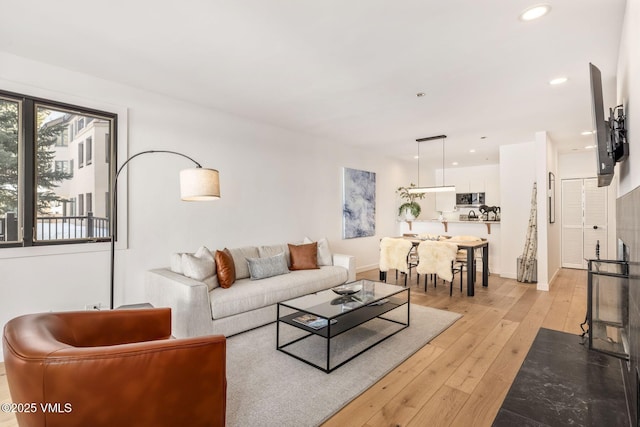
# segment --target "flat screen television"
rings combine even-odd
[[[622,105],[616,106],[615,109],[609,109],[609,119],[605,121],[601,72],[597,67],[589,63],[592,101],[592,110],[593,124],[595,133],[598,187],[608,186],[611,183],[614,173],[615,164],[628,158],[628,145],[626,141],[626,132],[624,124],[624,114]]]

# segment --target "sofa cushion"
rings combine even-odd
[[[282,252],[273,256],[264,258],[247,258],[248,265],[249,267],[251,280],[257,280],[289,273],[289,270],[285,258],[284,252]]]
[[[317,242],[313,242],[313,243],[297,245],[288,244],[291,260],[291,270],[297,270],[316,269],[318,268],[317,259]]]
[[[289,249],[287,244],[277,244],[275,245],[263,246],[259,246],[258,249],[259,257],[264,258],[270,257],[278,254],[284,252],[286,261],[288,266],[290,266],[290,256]]]
[[[240,248],[228,249],[233,259],[235,267],[235,274],[236,280],[250,277],[250,274],[246,258],[259,258],[258,247],[242,247]]]
[[[217,250],[215,256],[215,260],[217,268],[217,273],[218,281],[221,287],[226,289],[232,286],[236,280],[235,266],[231,255],[226,247],[223,251]]]
[[[345,268],[336,266],[324,266],[319,269],[293,271],[288,274],[266,278],[258,282],[247,279],[238,280],[230,289],[214,289],[209,295],[213,319],[217,319],[226,317],[275,304],[289,299],[334,287],[346,282],[349,273]]]

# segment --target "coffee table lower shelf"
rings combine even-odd
[[[345,364],[366,351],[377,345],[411,325],[409,311],[410,306],[409,297],[405,298],[390,297],[386,303],[379,305],[366,305],[339,315],[331,319],[326,326],[320,329],[315,329],[292,320],[308,312],[298,311],[282,316],[280,315],[282,308],[288,308],[285,303],[279,303],[277,307],[277,321],[276,342],[278,350],[327,373],[329,373]],[[378,319],[400,325],[400,328],[382,337],[370,345],[347,358],[332,366],[331,361],[331,348],[332,340],[340,335],[375,319]],[[324,367],[289,351],[286,347],[315,336],[321,337],[326,340],[326,363]],[[286,324],[309,333],[284,343],[280,345],[281,331],[281,324]],[[406,321],[400,321],[383,316],[387,313],[400,309],[404,306],[406,307]],[[331,320],[335,319],[336,323],[332,324]]]

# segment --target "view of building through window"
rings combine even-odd
[[[16,246],[70,240],[83,241],[109,238],[110,162],[112,155],[111,150],[115,145],[111,138],[116,125],[113,117],[89,114],[58,107],[53,103],[49,105],[14,94],[0,94],[0,243]],[[29,124],[34,123],[33,129]]]
[[[109,160],[106,147],[110,147],[110,120],[62,111],[43,106],[37,106],[37,142],[36,155],[37,161],[36,184],[37,188],[36,240],[48,240],[109,237],[109,232]]]

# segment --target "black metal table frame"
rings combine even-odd
[[[488,258],[488,241],[485,241],[481,246],[473,245],[465,245],[465,243],[455,242],[460,249],[466,249],[467,255],[467,296],[475,296],[475,278],[476,274],[475,263],[475,249],[482,248],[482,261],[483,265],[482,276],[482,287],[488,287],[488,277],[489,273]]]
[[[322,371],[329,373],[342,366],[368,350],[410,326],[410,288],[403,288],[402,290],[385,298],[391,298],[404,292],[407,292],[406,302],[395,304],[390,301],[384,304],[379,305],[367,304],[329,319],[327,326],[317,330],[292,321],[285,321],[285,319],[291,319],[305,313],[312,314],[300,308],[292,307],[286,305],[286,301],[277,304],[276,339],[276,349]],[[367,322],[376,318],[404,326],[391,334],[385,336],[352,356],[332,367],[330,366],[331,346],[331,340],[340,335],[362,325]],[[316,335],[326,339],[326,367],[318,365],[286,350],[286,347],[312,336]],[[350,327],[333,335],[331,333],[331,320],[341,318],[346,319],[363,313],[363,310],[369,308],[379,308],[379,310],[371,310],[375,313],[381,311],[376,315],[370,315],[364,316],[362,321],[357,321]],[[310,333],[286,343],[280,346],[280,323],[284,323]],[[406,323],[383,317],[381,315],[400,308],[406,304]],[[295,312],[283,317],[280,316],[280,310],[281,306],[294,310]]]

